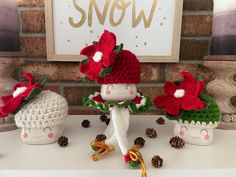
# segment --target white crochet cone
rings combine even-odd
[[[58,138],[62,135],[64,127],[64,123],[66,118],[68,114],[68,105],[66,99],[60,95],[56,93],[49,91],[42,91],[40,95],[22,108],[15,116],[16,125],[22,129],[21,133],[21,137],[24,142],[28,144],[48,144],[56,142]]]

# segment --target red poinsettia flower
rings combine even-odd
[[[105,30],[101,37],[100,36],[99,42],[95,45],[88,46],[81,50],[80,54],[85,56],[88,57],[89,61],[81,64],[80,67],[80,71],[84,74],[90,79],[93,80],[97,80],[102,69],[111,66],[115,63],[116,58],[116,54],[113,50],[115,49],[116,45],[116,36],[112,33],[106,30]]]
[[[164,90],[166,94],[165,96],[158,96],[154,99],[154,103],[158,108],[162,108],[166,111],[165,112],[173,116],[175,116],[179,115],[181,110],[189,111],[192,110],[200,110],[205,108],[205,103],[200,100],[199,96],[202,92],[204,87],[204,82],[199,80],[196,81],[195,79],[190,73],[186,72],[182,72],[181,74],[183,75],[183,79],[180,85],[179,86],[171,82],[167,81],[164,86]]]
[[[3,118],[15,112],[20,106],[24,98],[28,97],[31,92],[36,88],[41,88],[41,84],[37,83],[34,83],[32,75],[29,73],[25,73],[21,76],[24,78],[28,80],[28,82],[27,84],[24,82],[17,83],[13,88],[14,90],[13,94],[6,96],[1,97],[1,99],[4,105],[1,107],[0,108],[0,118]]]

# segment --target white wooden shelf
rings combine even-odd
[[[129,170],[124,163],[123,158],[119,149],[105,156],[97,162],[92,161],[90,157],[92,153],[90,146],[90,142],[94,139],[96,135],[102,133],[105,129],[106,125],[100,121],[99,116],[69,116],[66,122],[64,135],[69,138],[69,145],[64,148],[60,147],[56,144],[44,145],[27,145],[22,142],[20,138],[20,130],[8,132],[0,133],[0,177],[78,177],[96,177],[100,176],[105,177],[118,177],[122,176],[129,177],[137,177],[141,176],[141,170]],[[187,145],[183,150],[178,150],[170,147],[169,140],[172,136],[173,122],[167,121],[165,125],[158,125],[155,121],[158,116],[132,116],[129,134],[130,146],[132,146],[133,140],[140,135],[146,139],[145,147],[141,151],[145,160],[147,168],[148,176],[153,177],[165,177],[169,176],[180,177],[196,177],[220,177],[224,176],[231,177],[236,177],[236,131],[215,130],[215,139],[212,145],[208,146],[199,146]],[[161,156],[164,160],[164,166],[160,169],[156,169],[151,166],[151,158],[156,154]],[[155,128],[159,136],[155,139],[146,138],[145,134],[145,128]],[[86,129],[81,127],[81,123],[83,119],[90,119],[92,127]]]

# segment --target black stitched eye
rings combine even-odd
[[[31,132],[31,129],[29,128],[24,128],[24,132],[29,133]]]
[[[132,89],[132,85],[128,84],[126,85],[126,89]]]
[[[187,132],[188,130],[189,129],[185,126],[181,126],[180,130],[181,129],[186,129]]]
[[[208,134],[208,130],[206,129],[202,129],[201,128],[200,133],[205,132],[207,133],[205,134]]]
[[[49,127],[45,127],[43,131],[44,132],[52,131],[51,130],[51,128]]]
[[[111,84],[107,86],[107,89],[114,89],[114,86]]]

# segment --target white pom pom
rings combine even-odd
[[[179,89],[175,91],[174,96],[176,98],[180,98],[184,97],[185,93],[185,90],[181,89]]]
[[[27,90],[27,87],[18,87],[13,93],[13,97],[15,98],[16,97]]]
[[[94,61],[96,62],[100,62],[103,56],[103,53],[101,52],[96,52],[93,58]]]

